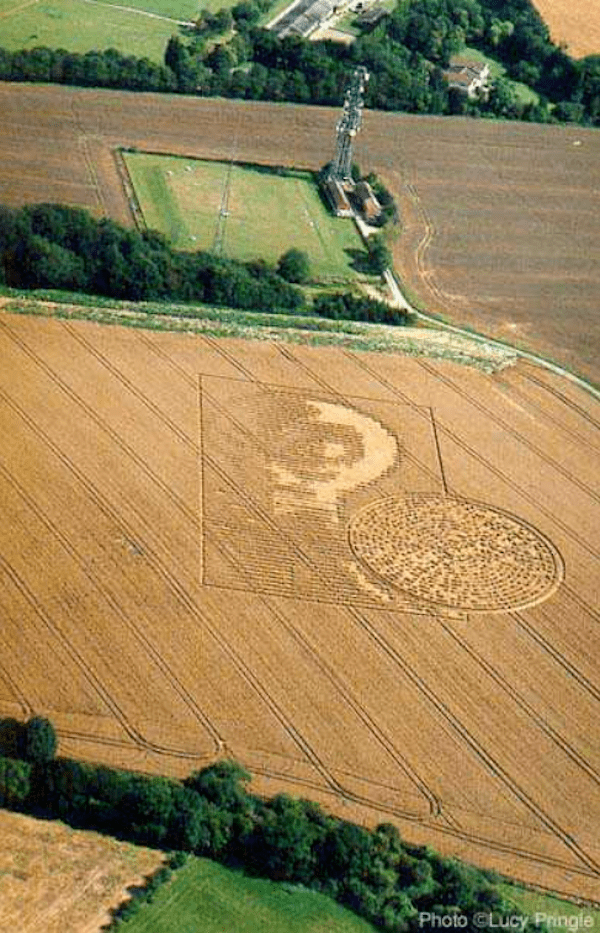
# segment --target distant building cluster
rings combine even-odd
[[[315,31],[337,11],[339,6],[339,0],[296,0],[270,27],[275,34],[280,38],[290,35],[307,37]]]
[[[469,97],[470,99],[487,98],[491,89],[490,82],[490,68],[486,63],[474,61],[459,57],[452,58],[448,67],[443,73],[449,87],[457,90]]]
[[[283,13],[270,23],[269,28],[280,38],[291,35],[309,37],[336,15],[349,12],[355,13],[360,23],[366,28],[372,28],[387,12],[379,6],[378,0],[321,0],[295,0]]]

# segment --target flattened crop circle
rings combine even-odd
[[[426,605],[470,611],[494,612],[520,609],[540,603],[556,590],[564,576],[563,562],[559,553],[551,542],[526,522],[502,510],[465,499],[429,494],[395,496],[378,500],[361,509],[351,520],[348,529],[350,546],[357,559],[379,578],[403,593]]]

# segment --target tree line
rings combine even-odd
[[[552,42],[548,29],[530,0],[403,0],[371,31],[364,30],[350,47],[327,41],[314,42],[292,35],[281,39],[256,24],[269,0],[248,0],[217,14],[201,11],[194,28],[168,40],[163,65],[121,54],[113,49],[79,54],[43,48],[13,52],[0,48],[0,79],[50,82],[141,90],[163,91],[339,106],[351,74],[358,63],[366,66],[372,75],[366,93],[366,106],[377,109],[442,114],[463,113],[547,122],[562,121],[600,125],[600,55],[576,61]],[[496,79],[490,98],[472,101],[448,86],[441,73],[451,57],[468,43],[502,61],[510,77],[528,85],[540,95],[540,103],[520,101],[508,80]]]
[[[208,857],[264,878],[301,884],[326,894],[389,933],[421,930],[419,912],[449,915],[459,913],[469,917],[469,925],[460,925],[465,930],[477,929],[470,919],[477,914],[493,912],[498,918],[510,910],[491,875],[435,853],[430,847],[407,844],[393,825],[384,823],[370,830],[326,813],[318,804],[281,793],[267,800],[248,791],[250,775],[239,763],[223,760],[194,773],[182,781],[144,775],[54,756],[52,724],[36,716],[37,730],[44,733],[33,754],[21,745],[22,758],[0,758],[0,804],[26,813],[59,819],[75,827],[102,831],[137,843]]]
[[[41,204],[14,210],[0,207],[0,277],[7,285],[17,288],[44,288],[77,291],[136,301],[147,299],[204,303],[246,309],[297,311],[306,307],[302,292],[265,263],[243,263],[206,252],[189,252],[173,250],[163,235],[154,231],[127,229],[106,218],[97,220],[83,210],[59,205]]]
[[[357,298],[343,292],[330,294],[321,301],[310,301],[298,284],[306,281],[310,272],[307,257],[300,251],[292,249],[283,254],[274,268],[261,259],[241,262],[203,251],[191,252],[174,250],[163,235],[155,231],[126,229],[108,218],[97,220],[84,210],[60,205],[43,204],[14,209],[0,207],[0,283],[19,289],[54,289],[88,293],[124,300],[206,304],[247,310],[343,317],[330,309],[346,304],[349,319],[392,323],[408,323],[408,314],[403,317],[384,303],[367,297]],[[373,240],[368,261],[376,274],[390,258],[385,247]]]

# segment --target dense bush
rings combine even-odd
[[[324,317],[340,320],[351,320],[400,325],[410,324],[412,320],[410,313],[403,309],[394,308],[383,302],[364,296],[359,296],[346,292],[320,295],[315,298],[313,306],[314,312]]]
[[[31,777],[32,765],[28,762],[7,757],[0,757],[0,806],[12,809],[20,809],[30,799],[31,789]]]
[[[172,70],[147,59],[127,56],[114,49],[76,53],[42,47],[12,51],[0,47],[0,79],[11,81],[29,81],[59,83],[73,85],[149,91],[176,91],[176,83]]]
[[[129,898],[113,910],[111,922],[102,928],[107,933],[120,929],[125,922],[136,914],[144,903],[152,903],[156,892],[165,884],[171,880],[173,870],[182,867],[188,856],[182,852],[174,852],[169,857],[166,864],[160,867],[154,872],[146,877],[142,885],[137,885],[129,889]]]

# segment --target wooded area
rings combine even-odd
[[[347,45],[288,36],[282,39],[256,25],[262,6],[250,0],[219,16],[201,14],[195,29],[169,39],[163,66],[109,49],[80,54],[43,48],[11,52],[0,48],[0,80],[47,81],[77,85],[215,95],[260,100],[283,100],[325,105],[339,105],[355,65],[364,64],[372,74],[365,98],[367,107],[385,110],[441,114],[459,113],[543,122],[573,122],[597,125],[600,121],[600,55],[576,61],[552,42],[549,30],[529,0],[415,0],[409,4],[402,2],[370,32],[362,31],[354,43]],[[506,78],[496,78],[489,97],[473,100],[448,86],[442,72],[451,57],[466,45],[478,48],[505,66],[509,78],[527,85],[539,95],[539,103],[522,101]],[[214,32],[230,24],[234,27],[215,43]]]

